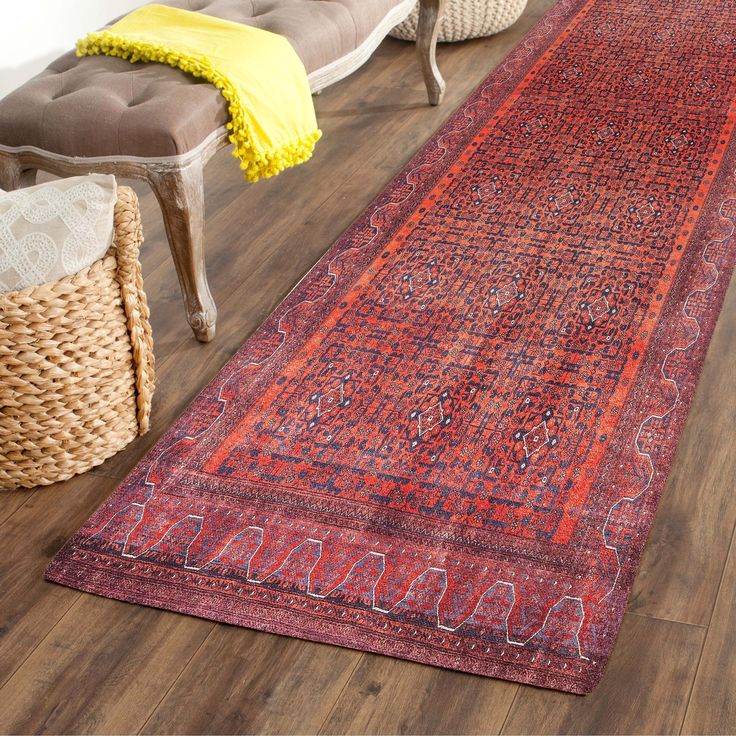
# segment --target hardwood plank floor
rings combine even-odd
[[[351,676],[361,655],[355,651],[231,627],[218,626],[194,657],[143,728],[144,733],[270,733],[316,733]],[[203,681],[219,696],[200,704],[198,693]],[[213,661],[221,664],[213,670]]]
[[[518,688],[514,683],[430,667],[407,661],[398,662],[382,656],[365,653],[320,731],[325,734],[394,734],[444,734],[455,733],[474,734],[499,733]]]
[[[691,734],[734,734],[736,721],[736,658],[733,654],[734,642],[734,612],[736,608],[736,534],[731,546],[729,560],[723,572],[723,583],[710,622],[682,733]]]
[[[150,433],[89,474],[46,489],[0,495],[0,732],[211,733],[677,733],[736,733],[736,646],[733,641],[736,551],[730,547],[736,521],[736,456],[732,448],[736,402],[733,346],[736,342],[736,282],[731,286],[609,670],[595,694],[583,698],[272,635],[102,599],[42,581],[45,564],[308,269],[550,5],[553,0],[533,0],[517,25],[496,37],[440,48],[439,61],[448,82],[447,100],[438,108],[428,108],[412,45],[387,39],[364,68],[315,99],[323,136],[313,161],[253,187],[245,186],[227,150],[217,155],[206,170],[208,269],[219,312],[217,341],[207,346],[195,342],[186,323],[157,205],[149,192],[137,183],[146,237],[142,260],[152,314],[159,377]]]
[[[502,732],[506,734],[532,733],[537,734],[669,734],[678,732],[683,719],[705,634],[705,628],[627,614],[624,621],[604,678],[593,693],[584,697],[571,697],[566,694],[534,688],[520,688]]]

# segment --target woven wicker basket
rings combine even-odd
[[[527,0],[447,0],[447,6],[440,27],[438,40],[442,42],[452,42],[496,34],[511,26],[521,15],[527,4]],[[407,18],[390,32],[391,36],[404,40],[416,40],[419,10],[416,6]]]
[[[0,295],[0,489],[30,487],[61,481],[99,464],[148,430],[154,379],[154,362],[150,321],[138,258],[142,234],[136,195],[129,187],[119,187],[114,217],[114,243],[105,256],[78,273],[50,283]]]

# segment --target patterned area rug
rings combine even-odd
[[[736,7],[731,0],[561,0],[324,257],[204,391],[123,484],[61,551],[46,572],[49,579],[93,593],[265,630],[578,693],[594,688],[608,659],[733,265],[736,239],[736,147],[728,145],[736,116]]]

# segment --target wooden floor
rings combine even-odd
[[[61,545],[109,495],[128,470],[321,255],[484,76],[513,46],[551,1],[533,0],[518,25],[496,37],[442,48],[438,56],[449,87],[443,106],[428,108],[412,46],[388,39],[365,68],[315,99],[324,136],[312,162],[254,187],[245,186],[228,151],[222,151],[206,171],[208,263],[212,289],[219,306],[218,337],[210,346],[195,343],[184,319],[178,287],[163,235],[161,219],[151,195],[139,186],[146,237],[143,262],[154,327],[158,374],[152,431],[92,473],[43,490],[0,495],[0,732],[233,733],[736,733],[736,545],[733,541],[736,522],[736,375],[736,280],[730,289],[608,672],[594,694],[583,698],[238,628],[87,595],[42,581],[42,570]]]

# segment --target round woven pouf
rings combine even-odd
[[[527,0],[448,0],[445,13],[440,25],[438,40],[442,42],[452,42],[496,34],[512,25],[521,15],[527,4]],[[404,40],[416,40],[419,9],[417,5],[406,19],[390,31],[391,36]]]

